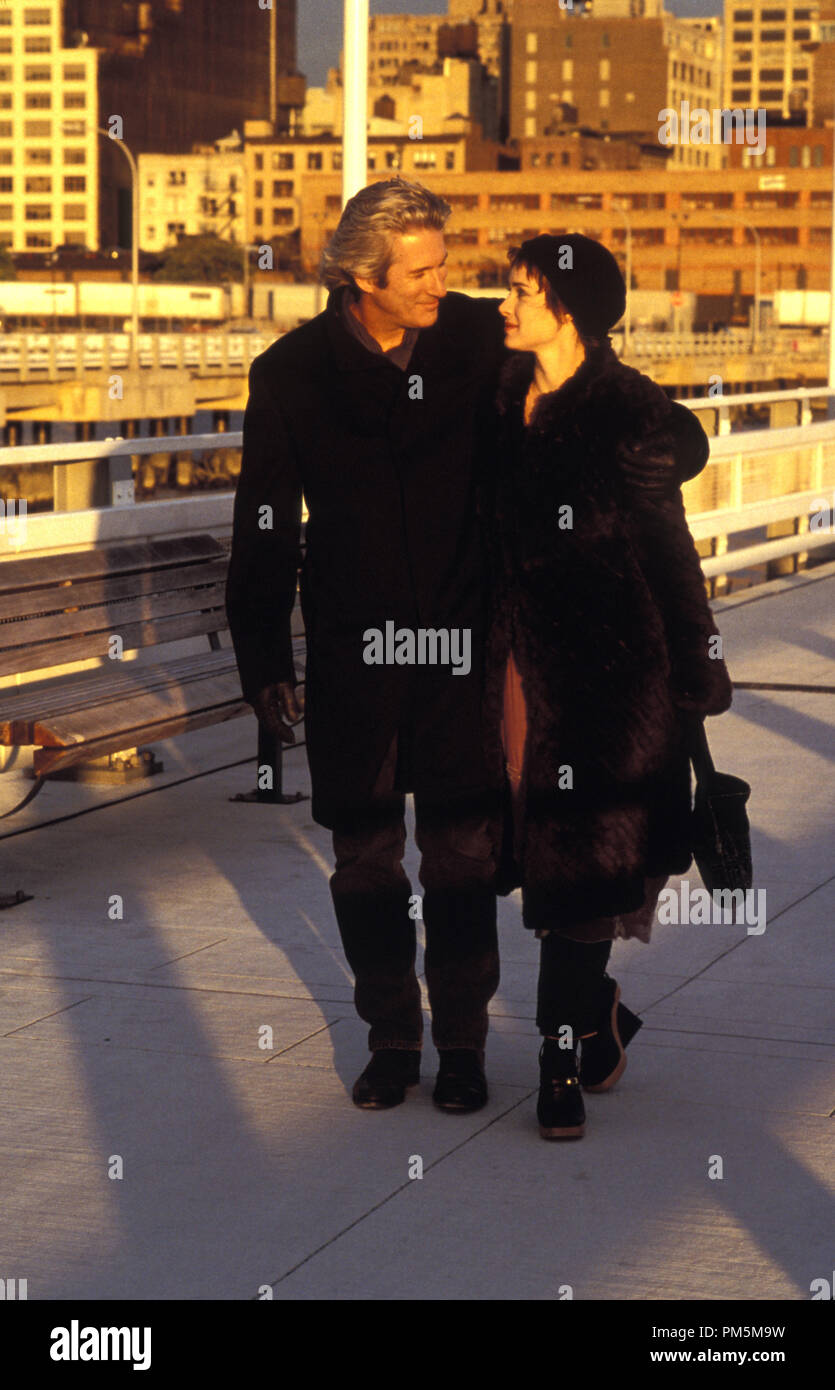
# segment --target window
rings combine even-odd
[[[0,137],[5,138],[11,138],[13,133],[13,123],[10,121],[0,121]]]
[[[536,60],[527,60],[525,67],[525,82],[529,85],[537,83],[538,66]]]
[[[272,219],[273,226],[287,226],[292,225],[293,217],[293,212],[291,209],[277,208],[273,208]]]
[[[31,249],[38,248],[51,247],[52,243],[52,236],[48,233],[41,232],[39,233],[26,233],[25,242],[26,247]]]
[[[27,150],[25,156],[25,162],[31,164],[52,164],[52,150],[49,148],[33,148]]]
[[[452,148],[445,151],[445,169],[448,171],[453,171],[455,167],[455,152]]]
[[[808,70],[806,67],[792,68],[792,80],[795,81],[804,82],[808,80]]]
[[[528,54],[534,54],[537,52],[538,44],[538,36],[536,32],[532,31],[528,31],[526,37],[526,50]]]
[[[293,181],[289,180],[273,180],[272,193],[272,197],[288,197],[293,195]]]
[[[86,164],[86,150],[82,148],[73,148],[64,148],[63,159],[64,164]]]
[[[24,103],[25,109],[51,109],[52,103],[51,92],[26,92]]]
[[[816,145],[813,149],[813,163],[815,167],[823,167],[823,157],[824,151],[822,145]]]
[[[24,135],[29,138],[36,137],[50,137],[52,134],[52,121],[29,120],[24,123]]]
[[[65,203],[63,209],[64,221],[75,220],[85,220],[87,215],[86,203]]]
[[[760,82],[781,82],[783,77],[783,72],[782,68],[762,68],[760,71]]]
[[[564,59],[562,62],[562,80],[569,82],[573,80],[573,59]]]
[[[36,65],[26,65],[24,69],[25,81],[52,81],[52,70],[50,66]],[[11,71],[3,69],[3,71]]]
[[[24,40],[24,51],[27,53],[47,53],[52,51],[52,42],[50,37],[45,35],[39,35],[35,36],[27,36]]]
[[[86,135],[86,120],[64,120],[62,123],[62,132],[65,137],[69,136],[74,137]]]
[[[734,22],[753,22],[753,9],[739,9],[733,11],[733,18]]]
[[[734,82],[751,82],[751,68],[734,68],[731,75]]]
[[[785,40],[785,29],[763,29],[761,32],[761,43],[783,43]]]
[[[335,171],[341,171],[343,166],[342,150],[333,151],[332,158],[332,169]]]
[[[52,180],[51,176],[29,176],[25,178],[25,193],[52,193]]]
[[[536,89],[532,88],[526,90],[525,95],[525,109],[528,111],[536,111],[537,105],[537,96]]]
[[[12,109],[12,94],[5,92],[0,94],[0,109],[7,110]]]
[[[47,221],[51,219],[51,205],[47,203],[45,204],[25,204],[25,219],[28,221],[36,220]]]
[[[11,12],[7,9],[0,10],[0,27],[10,27],[12,23],[12,17]]]
[[[0,221],[13,221],[12,204],[0,204]]]
[[[795,28],[793,31],[793,39],[796,41],[808,41],[811,37],[811,30],[808,28]]]
[[[733,43],[747,43],[752,41],[753,33],[751,29],[733,29]]]
[[[63,77],[64,81],[84,81],[86,78],[86,69],[84,65],[80,64],[63,64]]]
[[[536,129],[536,118],[532,116],[525,117],[525,137],[528,138],[535,137],[537,132]]]
[[[264,158],[263,153],[256,153],[254,159],[254,166],[257,171],[262,171],[264,167]]]
[[[4,36],[0,36],[0,53],[9,54],[12,52],[12,41],[11,37]],[[0,10],[0,16],[5,12]]]
[[[400,156],[399,151],[386,151],[386,167],[390,169],[399,169],[401,166]]]
[[[0,149],[0,165],[7,165],[13,163],[12,154],[12,150],[7,148],[8,149]]]
[[[768,88],[760,87],[760,101],[773,102],[782,103],[783,95],[782,88],[778,87],[772,88]]]
[[[732,102],[738,103],[749,104],[751,97],[751,90],[749,86],[742,88],[733,88],[731,95]]]
[[[63,189],[65,193],[78,192],[87,192],[87,183],[86,176],[82,175],[73,175],[71,176],[64,176],[63,185]]]
[[[273,155],[273,167],[285,171],[289,171],[294,170],[295,164],[294,153],[283,151]]]
[[[85,92],[65,92],[63,98],[63,103],[64,109],[84,109],[87,105],[87,97]]]
[[[181,222],[168,222],[166,228],[166,235],[170,238],[176,238],[185,234],[185,224]]]
[[[307,169],[313,171],[321,170],[323,166],[323,157],[321,152],[310,151],[307,156]]]
[[[24,12],[24,23],[27,25],[50,25],[51,21],[51,10],[47,7],[41,7],[39,8],[27,8]]]
[[[259,207],[255,209],[254,216],[254,225],[258,227],[263,227],[263,208]]]
[[[610,45],[610,37],[607,32],[603,32],[601,36],[601,46],[607,49]]]
[[[610,81],[610,59],[601,59],[599,63],[599,77],[601,81]]]
[[[761,16],[762,22],[776,21],[785,22],[786,18],[786,11],[783,9],[763,9]]]
[[[573,47],[573,35],[569,34],[565,38],[565,47],[569,48]]]
[[[182,169],[169,169],[168,174],[167,184],[169,187],[182,186],[186,184],[186,171]]]
[[[0,176],[0,192],[13,192],[13,183],[14,181],[12,176]]]
[[[601,89],[599,93],[599,106],[606,109],[610,104],[610,93],[609,89]]]
[[[264,184],[263,180],[255,180],[254,185],[254,194],[255,198],[263,198],[264,194]]]

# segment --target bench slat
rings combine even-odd
[[[180,613],[199,613],[220,608],[224,603],[225,587],[223,581],[196,589],[176,589],[172,592],[151,593],[81,609],[49,614],[42,617],[0,626],[0,636],[8,652],[30,649],[36,657],[41,643],[55,639],[68,639],[77,634],[92,635],[96,633],[118,634],[128,625]],[[216,630],[210,626],[205,630]]]
[[[127,699],[171,685],[181,684],[207,675],[222,674],[236,669],[234,654],[229,648],[158,666],[141,666],[134,662],[128,663],[123,671],[94,673],[91,681],[75,686],[59,685],[39,695],[23,690],[0,710],[0,743],[14,745],[34,743],[34,723],[95,707],[110,700]]]
[[[0,652],[0,675],[13,675],[30,670],[43,669],[89,658],[107,658],[109,634],[105,631],[46,643],[35,648],[17,648],[10,652]],[[119,634],[123,641],[124,650],[131,650],[224,630],[228,620],[224,609],[220,607],[208,614],[183,614],[123,626]]]
[[[83,711],[65,711],[44,723],[36,722],[33,741],[43,747],[65,747],[94,741],[110,734],[122,741],[115,746],[131,746],[136,742],[135,731],[175,718],[241,700],[240,687],[236,673],[232,671],[182,683],[176,683],[156,691],[136,693],[132,697],[108,701]]]
[[[239,702],[218,706],[168,720],[156,725],[129,731],[127,738],[121,734],[111,735],[66,749],[58,748],[36,749],[33,756],[34,769],[37,774],[46,773],[59,767],[71,766],[128,747],[143,743],[160,741],[184,732],[226,721],[252,712],[247,702]]]
[[[98,605],[157,592],[167,592],[224,579],[228,568],[227,558],[223,556],[201,563],[159,568],[147,571],[34,589],[17,590],[0,595],[0,622],[21,618],[35,619],[39,616],[81,607]],[[5,641],[7,635],[0,626],[0,640]],[[0,581],[4,575],[0,569]]]
[[[139,570],[186,563],[229,554],[221,542],[208,534],[177,537],[164,537],[157,540],[23,559],[11,559],[0,562],[0,588],[4,591],[55,584],[68,580],[75,582]]]

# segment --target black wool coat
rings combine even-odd
[[[309,510],[300,587],[307,642],[305,725],[314,818],[326,827],[363,811],[393,735],[398,733],[398,785],[433,803],[480,796],[487,782],[482,725],[483,648],[487,616],[484,548],[477,516],[476,490],[482,459],[476,434],[495,396],[498,367],[507,357],[497,303],[450,292],[440,303],[436,324],[420,331],[407,372],[355,340],[341,320],[341,291],[333,292],[323,313],[275,342],[252,363],[227,591],[227,610],[244,696],[250,703],[267,684],[295,680],[289,622],[296,590],[302,492]],[[471,634],[470,674],[454,674],[451,665],[369,665],[363,659],[366,629],[385,631],[387,621],[399,628],[468,629]]]
[[[644,878],[684,872],[692,862],[689,834],[691,787],[686,728],[688,720],[728,709],[733,691],[724,660],[710,655],[709,639],[717,635],[694,542],[686,524],[680,485],[705,467],[710,446],[693,413],[672,403],[652,380],[618,361],[608,341],[589,353],[577,372],[557,391],[540,397],[528,428],[521,412],[535,364],[532,354],[514,354],[502,373],[492,488],[482,503],[490,529],[495,594],[486,673],[488,759],[496,776],[503,764],[498,728],[506,663],[511,647],[521,676],[529,723],[514,855],[507,802],[501,892],[525,884],[527,925],[570,927],[594,917],[631,912],[644,900]]]

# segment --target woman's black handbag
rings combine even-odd
[[[750,785],[741,778],[716,771],[710,753],[703,720],[698,718],[691,727],[690,754],[696,776],[696,789],[691,818],[691,843],[694,858],[707,891],[751,889],[753,879],[750,828],[746,807],[751,791]]]

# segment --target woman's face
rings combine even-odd
[[[571,320],[567,318],[561,323],[547,305],[544,291],[521,265],[511,272],[508,297],[501,304],[499,310],[505,321],[505,340],[508,346],[519,351],[533,352],[556,341],[558,334]]]

